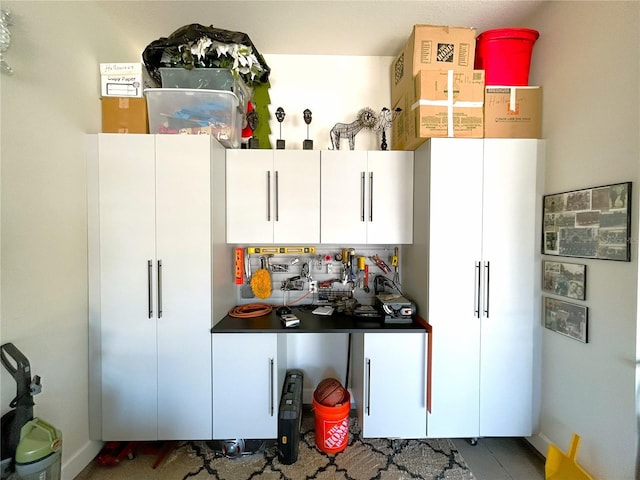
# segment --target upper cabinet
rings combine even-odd
[[[413,234],[413,152],[393,151],[340,151],[258,150],[227,150],[227,242],[231,244],[253,243],[310,244],[322,243],[381,244],[411,244]]]
[[[321,243],[387,244],[412,244],[413,230],[413,171],[414,153],[406,151],[349,151],[334,150],[322,152],[321,173]]]
[[[315,244],[320,242],[320,152],[309,150],[232,150],[226,150],[227,182],[227,242],[232,244],[245,243],[254,243]]]

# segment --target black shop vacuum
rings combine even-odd
[[[60,431],[43,420],[34,417],[34,405],[33,396],[41,392],[40,376],[35,375],[32,380],[29,361],[20,350],[11,343],[5,343],[0,348],[0,361],[13,377],[16,383],[16,396],[10,403],[11,410],[1,417],[1,479],[44,480],[59,480],[61,469],[61,452],[62,440]]]

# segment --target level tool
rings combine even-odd
[[[266,246],[262,247],[247,247],[248,254],[316,254],[316,247],[308,246],[290,246],[286,247],[272,246]]]

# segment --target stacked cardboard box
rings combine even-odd
[[[402,111],[392,125],[392,148],[398,150],[415,150],[430,137],[499,138],[540,138],[541,87],[486,87],[484,70],[474,70],[476,38],[476,32],[474,28],[421,25],[415,25],[407,42],[391,65],[391,99],[394,110],[398,108]]]
[[[487,86],[485,90],[484,123],[484,137],[489,138],[541,138],[541,120],[542,88],[538,86]]]
[[[145,83],[150,82],[146,69],[141,63],[100,63],[101,80],[102,128],[102,133],[148,133],[147,104],[143,94]]]
[[[392,127],[392,145],[394,149],[414,150],[428,138],[439,136],[482,136],[482,108],[484,81],[482,74],[474,70],[476,32],[475,28],[425,25],[415,25],[411,34],[403,49],[391,64],[391,100],[394,107],[403,110]],[[476,108],[475,112],[468,110],[461,111],[457,102],[465,102],[463,109]],[[472,116],[474,127],[470,129],[463,119],[470,120]],[[482,85],[478,84],[482,75]],[[470,106],[467,102],[473,102],[474,106]]]

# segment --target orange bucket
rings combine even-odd
[[[475,69],[485,70],[485,85],[514,86],[527,86],[528,84],[531,58],[534,44],[539,36],[539,31],[523,28],[503,28],[483,32],[476,38]]]
[[[326,406],[317,402],[314,394],[313,399],[313,406],[315,421],[315,443],[318,449],[326,453],[337,453],[343,451],[346,447],[348,442],[349,424],[350,400],[350,394],[346,390],[346,395],[342,404],[332,407]]]

